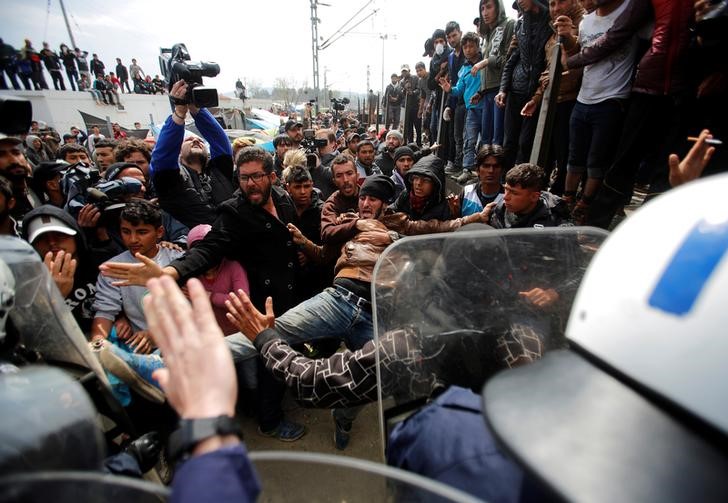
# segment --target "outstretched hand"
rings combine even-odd
[[[118,280],[111,283],[116,286],[144,286],[150,279],[159,277],[163,275],[163,269],[153,260],[139,253],[134,256],[141,262],[139,263],[106,262],[99,267],[102,275]]]
[[[226,300],[225,304],[228,311],[226,315],[229,321],[233,323],[252,343],[259,333],[268,328],[273,328],[275,323],[275,317],[273,309],[273,301],[271,297],[267,297],[265,307],[266,313],[264,314],[257,310],[246,293],[242,289],[229,294],[229,300]]]
[[[150,332],[164,359],[165,368],[156,370],[153,375],[160,384],[170,403],[182,418],[207,418],[223,415],[234,416],[237,391],[237,383],[232,357],[214,315],[207,292],[196,278],[187,283],[191,301],[191,305],[172,278],[165,276],[158,279],[151,279],[147,284],[150,293],[144,299],[144,309]]]

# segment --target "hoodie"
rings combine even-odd
[[[81,330],[86,334],[90,333],[93,312],[92,307],[95,297],[98,266],[116,253],[116,249],[103,244],[91,246],[87,237],[74,218],[64,210],[51,205],[42,205],[27,213],[23,220],[22,238],[28,241],[28,225],[31,220],[44,215],[52,216],[60,220],[77,233],[75,237],[77,249],[76,253],[77,267],[74,278],[74,285],[72,290],[65,300]]]
[[[408,215],[411,220],[450,220],[451,214],[447,202],[444,196],[445,186],[444,163],[440,158],[434,155],[429,155],[419,160],[407,173],[406,178],[407,189],[403,190],[389,209],[392,212],[402,212]],[[410,195],[411,191],[411,178],[416,175],[430,178],[434,184],[434,190],[421,212],[417,212],[412,208]]]
[[[483,27],[481,30],[482,41],[481,50],[483,58],[488,58],[488,65],[480,71],[481,85],[481,91],[491,92],[499,89],[503,68],[508,57],[508,53],[516,21],[508,18],[503,4],[501,0],[497,0],[498,18],[495,27],[492,28],[482,23]],[[488,0],[481,0],[479,6],[479,13],[482,9],[482,5]]]

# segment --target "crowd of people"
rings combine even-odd
[[[336,449],[347,449],[360,404],[372,398],[350,387],[342,400],[341,382],[313,372],[295,372],[304,360],[328,355],[342,344],[359,359],[373,348],[371,281],[376,260],[389,245],[403,236],[454,231],[475,222],[502,229],[588,224],[609,225],[614,215],[630,201],[635,182],[648,180],[655,194],[696,176],[716,152],[714,133],[724,131],[725,57],[688,73],[690,55],[711,58],[725,43],[716,33],[690,32],[704,13],[692,1],[592,0],[518,0],[518,20],[508,19],[500,0],[481,0],[474,30],[464,34],[454,21],[435,31],[425,45],[430,65],[403,66],[384,94],[385,129],[381,132],[364,118],[344,113],[326,127],[312,116],[304,118],[313,131],[309,138],[295,116],[282,125],[271,156],[246,137],[231,142],[211,113],[188,102],[187,83],[178,80],[169,91],[173,108],[154,144],[127,138],[116,124],[109,139],[96,128],[86,132],[74,127],[62,136],[36,121],[26,136],[0,136],[0,234],[23,237],[37,251],[112,380],[119,402],[176,400],[165,393],[165,341],[149,331],[165,323],[163,312],[148,318],[147,284],[157,292],[170,287],[169,276],[181,285],[196,277],[186,294],[199,304],[202,289],[208,293],[212,314],[237,366],[241,400],[256,410],[259,434],[293,442],[305,435],[306,427],[285,418],[281,404],[285,390],[316,389],[313,405],[332,407]],[[60,60],[73,89],[91,74],[115,88],[141,93],[145,75],[134,59],[128,70],[118,58],[116,72],[107,74],[100,59],[62,45],[60,57],[46,46],[37,54],[28,40],[21,52],[2,45],[2,68],[16,89],[18,75],[26,87],[47,88],[39,61],[44,61],[57,89],[64,89]],[[546,165],[529,163],[540,107],[549,85],[547,69],[560,43],[563,67]],[[560,297],[552,288],[534,288],[519,294],[536,309],[546,309]],[[697,137],[686,157],[668,156],[688,133]],[[639,28],[654,16],[654,30],[640,39]],[[447,191],[448,175],[462,184],[457,195]],[[200,136],[185,131],[191,119]],[[693,105],[699,110],[688,117],[686,107]],[[347,359],[327,362],[335,369]]]
[[[58,52],[54,51],[47,42],[43,42],[43,48],[39,51],[34,48],[31,40],[25,38],[23,47],[18,50],[0,39],[0,89],[21,89],[20,82],[26,90],[44,90],[49,88],[43,67],[50,75],[55,91],[67,91],[63,75],[64,71],[71,91],[88,91],[99,104],[120,105],[119,93],[154,94],[165,94],[166,85],[159,75],[152,76],[145,73],[133,57],[130,65],[126,65],[117,56],[114,71],[108,69],[96,53],[92,53],[90,61],[88,51],[83,51],[77,47],[72,49],[65,43],[60,44]]]
[[[649,198],[668,190],[668,154],[675,150],[687,151],[690,147],[686,138],[696,137],[701,129],[708,128],[719,137],[724,134],[726,106],[726,68],[720,53],[726,46],[719,19],[706,2],[660,2],[625,0],[520,0],[514,3],[519,18],[510,20],[501,0],[481,0],[472,31],[464,30],[453,21],[427,39],[423,56],[430,56],[429,69],[423,61],[415,64],[416,75],[411,75],[409,63],[402,65],[400,73],[393,73],[382,100],[385,125],[396,128],[403,122],[405,140],[420,143],[422,134],[442,146],[437,154],[447,162],[446,173],[464,184],[478,179],[476,153],[485,146],[503,155],[503,171],[531,159],[534,141],[540,142],[541,166],[545,171],[544,189],[564,200],[574,222],[607,228],[629,203],[635,190]],[[549,68],[559,46],[561,71],[558,88],[551,95],[552,103],[542,102],[549,83]],[[542,107],[548,107],[553,121],[548,136],[534,138]]]

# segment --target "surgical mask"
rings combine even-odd
[[[440,43],[435,46],[435,53],[438,55],[442,55],[444,52],[445,47],[444,44]]]

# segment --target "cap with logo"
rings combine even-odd
[[[28,223],[28,240],[31,244],[41,235],[48,232],[56,232],[70,236],[74,236],[78,233],[67,224],[57,217],[49,215],[39,215]]]

